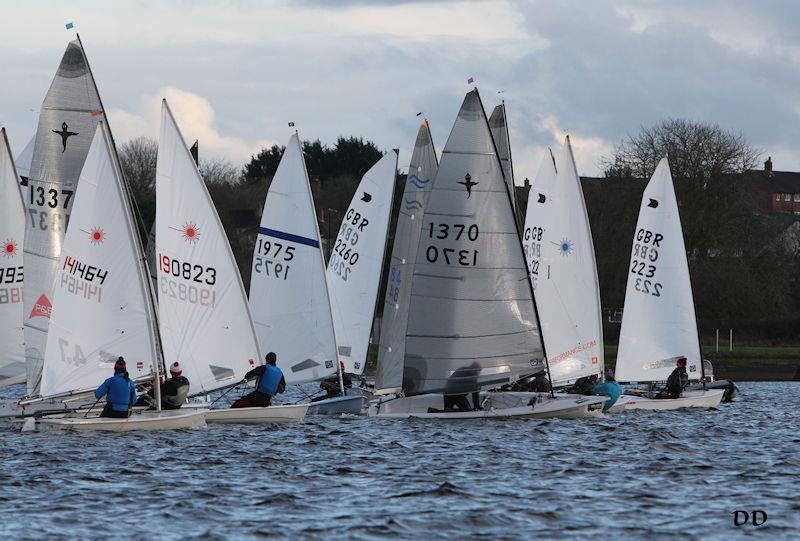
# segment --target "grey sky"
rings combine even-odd
[[[710,121],[739,131],[773,158],[777,170],[799,170],[800,54],[800,4],[792,2],[699,1],[485,2],[335,2],[331,1],[271,2],[248,1],[29,2],[4,7],[4,38],[0,46],[0,68],[4,82],[0,122],[7,127],[14,149],[19,152],[35,130],[36,114],[67,41],[75,36],[63,24],[73,20],[85,44],[117,140],[156,133],[160,97],[167,96],[187,139],[200,138],[203,155],[227,158],[241,166],[261,145],[287,142],[293,120],[303,138],[332,143],[339,134],[372,138],[382,149],[401,148],[401,164],[407,162],[419,119],[414,115],[423,110],[429,118],[438,150],[442,148],[470,78],[474,76],[488,110],[503,97],[507,102],[517,181],[534,174],[546,147],[559,145],[569,130],[581,174],[601,174],[597,163],[624,135],[668,116]]]

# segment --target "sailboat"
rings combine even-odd
[[[160,359],[158,354],[153,300],[141,246],[130,206],[130,201],[105,123],[99,122],[80,177],[80,187],[75,195],[71,224],[65,236],[55,288],[40,388],[42,400],[91,392],[112,374],[115,361],[121,356],[126,359],[131,379],[137,382],[158,380]],[[82,416],[49,416],[30,420],[25,429],[56,429],[124,431],[175,428],[195,428],[205,426],[204,410],[162,412],[157,395],[158,411],[137,413],[125,419],[117,419]]]
[[[420,125],[411,158],[399,212],[385,295],[374,393],[378,395],[397,393],[402,391],[406,335],[411,297],[411,283],[420,237],[423,213],[438,166],[438,162],[427,119]]]
[[[703,381],[704,375],[691,282],[678,207],[667,157],[663,158],[658,165],[643,195],[631,253],[616,368],[616,379],[621,382],[652,383],[665,381],[676,365],[676,359],[680,356],[687,357],[687,371],[690,379]],[[677,399],[653,399],[651,393],[645,393],[640,396],[625,392],[618,402],[625,405],[625,410],[637,409],[666,410],[687,407],[713,407],[719,404],[724,394],[723,390],[702,390],[686,391]]]
[[[191,395],[205,394],[239,384],[247,371],[255,367],[262,359],[245,292],[229,242],[207,189],[165,99],[162,106],[156,177],[156,245],[159,281],[158,313],[165,363],[180,362],[191,386]],[[262,423],[304,419],[308,405],[213,409],[206,416],[206,422]]]
[[[363,176],[342,221],[328,264],[326,275],[330,297],[339,360],[344,364],[344,372],[357,375],[362,374],[365,369],[371,330],[377,303],[396,179],[398,155],[395,150],[387,153],[371,168]]]
[[[249,303],[261,349],[276,352],[278,366],[283,372],[287,384],[297,384],[319,380],[337,374],[337,351],[326,274],[314,204],[299,137],[296,132],[289,140],[268,191],[253,255]],[[361,412],[363,399],[359,396],[343,396],[311,403],[308,413],[339,414],[346,413],[357,414]]]
[[[24,242],[25,266],[24,316],[28,395],[37,395],[38,391],[52,306],[52,297],[66,229],[70,218],[81,171],[98,123],[106,116],[81,42],[79,37],[68,45],[42,105],[27,180],[23,182],[23,196],[30,222]]]
[[[0,343],[2,347],[0,354],[0,387],[24,382],[26,377],[23,324],[23,292],[24,280],[23,249],[26,221],[26,213],[19,186],[19,179],[4,128],[0,128],[0,199],[0,239],[2,251],[0,255]]]
[[[537,315],[509,192],[480,98],[477,89],[467,93],[447,142],[423,212],[421,233],[412,277],[410,306],[406,334],[402,396],[370,404],[369,415],[383,418],[405,418],[409,417],[454,419],[489,418],[582,417],[602,407],[603,400],[594,397],[554,396],[544,395],[532,397],[510,392],[483,392],[471,410],[445,411],[445,396],[464,395],[499,386],[544,370],[545,362]]]
[[[564,387],[572,384],[579,378],[594,375],[602,376],[604,364],[600,298],[593,242],[579,176],[576,169],[570,141],[567,135],[556,166],[549,151],[544,157],[528,198],[523,239],[530,278],[542,323],[542,333],[547,352],[551,379],[553,387]]]

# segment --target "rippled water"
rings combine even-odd
[[[664,539],[678,534],[687,539],[720,539],[759,533],[772,539],[797,539],[800,526],[800,424],[797,413],[800,391],[799,383],[744,383],[740,400],[711,411],[633,412],[597,419],[544,421],[530,420],[448,422],[375,420],[366,418],[308,418],[305,423],[272,427],[211,426],[198,431],[114,434],[20,434],[9,423],[0,423],[0,533],[3,538],[182,538],[225,539],[246,537],[299,538],[537,538]],[[735,509],[764,509],[769,517],[764,527],[733,527]]]

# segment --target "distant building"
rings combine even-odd
[[[771,171],[765,170],[766,182],[771,203],[770,208],[773,213],[790,213],[796,215],[800,215],[800,172],[776,171]]]

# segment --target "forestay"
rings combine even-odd
[[[676,356],[687,357],[687,369],[690,379],[701,379],[702,370],[695,311],[686,253],[678,208],[668,161],[665,157],[659,164],[643,195],[631,254],[617,361],[616,376],[619,381],[632,381],[645,382],[666,380],[676,365]]]
[[[507,123],[505,104],[503,103],[495,107],[489,119],[489,126],[495,143],[498,156],[500,160],[506,184],[510,195],[516,218],[517,201],[516,196],[513,172],[513,166],[511,154],[510,140]]]
[[[5,129],[0,129],[2,136],[0,143],[0,239],[2,250],[0,257],[0,345],[0,386],[21,381],[26,372],[25,362],[23,323],[23,291],[24,279],[23,248],[26,220],[25,208],[21,196],[18,177],[6,135]]]
[[[566,385],[581,377],[603,373],[603,350],[601,308],[593,242],[579,176],[576,169],[570,141],[568,136],[558,158],[556,178],[550,154],[544,157],[541,170],[542,175],[536,177],[529,196],[523,238],[528,256],[529,270],[541,321],[543,337],[553,386]]]
[[[47,332],[52,306],[52,293],[58,271],[65,232],[70,216],[80,173],[98,123],[104,116],[99,96],[79,39],[69,43],[41,108],[27,186],[22,192],[30,219],[25,240],[26,282],[24,296],[26,359],[28,366],[28,392],[35,395],[38,388]]]
[[[326,273],[333,316],[338,355],[348,373],[361,374],[364,370],[382,271],[397,168],[397,153],[393,151],[383,156],[363,177],[343,218],[331,255]]]
[[[181,361],[184,375],[190,380],[193,394],[208,392],[237,383],[261,358],[241,278],[224,230],[210,196],[165,100],[162,107],[156,176],[156,245],[159,281],[158,313],[165,364]]]
[[[156,334],[148,278],[143,262],[142,251],[127,195],[105,124],[101,122],[98,126],[81,174],[64,243],[53,295],[53,306],[41,382],[41,396],[48,396],[94,388],[113,373],[113,366],[119,356],[124,356],[131,379],[139,379],[151,375],[157,359]]]
[[[403,366],[405,351],[405,336],[407,327],[411,292],[411,282],[422,224],[422,217],[432,183],[438,167],[438,163],[427,120],[419,128],[400,205],[388,277],[383,313],[375,388],[385,393],[398,391],[402,388]]]
[[[500,384],[543,370],[543,351],[527,272],[509,195],[478,92],[474,90],[466,95],[444,150],[424,213],[420,241],[413,276],[405,355],[404,387],[407,393],[439,392],[457,393]]]
[[[323,257],[314,203],[299,139],[295,133],[286,147],[268,191],[254,250],[251,272],[250,307],[262,351],[274,351],[287,383],[298,383],[320,379],[336,373],[336,345]]]

